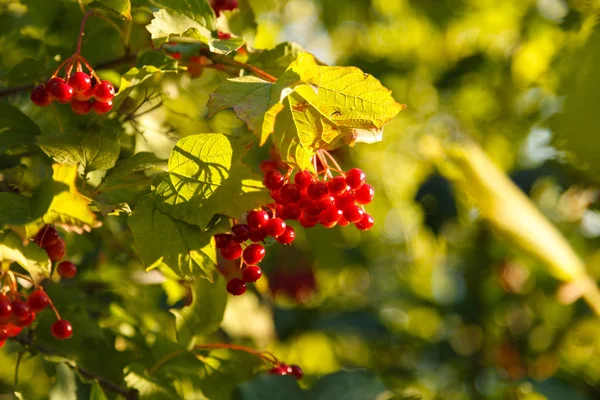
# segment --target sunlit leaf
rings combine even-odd
[[[13,233],[6,232],[0,234],[0,264],[15,262],[28,271],[35,282],[40,282],[44,279],[49,277],[51,272],[51,264],[46,252],[35,244],[31,243],[25,246],[17,235]]]

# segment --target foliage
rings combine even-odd
[[[196,399],[365,399],[388,398],[411,399],[594,399],[600,377],[598,262],[598,138],[595,132],[600,76],[600,34],[595,26],[599,9],[590,2],[350,0],[343,2],[320,0],[55,0],[12,0],[0,5],[0,277],[4,294],[43,288],[59,314],[73,325],[73,338],[59,341],[50,333],[56,318],[49,309],[0,348],[0,389],[22,399]],[[246,212],[273,202],[262,178],[266,164],[288,171],[321,172],[329,153],[347,170],[355,166],[365,170],[377,193],[370,207],[376,225],[367,234],[352,227],[304,229],[292,222],[297,236],[293,246],[276,246],[273,238],[264,240],[269,253],[261,265],[264,276],[241,297],[226,292],[226,278],[239,275],[240,263],[219,257],[215,238],[246,218]],[[88,60],[99,79],[111,81],[118,90],[107,114],[77,115],[66,103],[35,107],[28,90],[47,81],[74,54],[73,62]],[[78,272],[74,279],[61,278],[36,234],[46,225],[55,225]],[[302,366],[305,376],[301,381],[266,373],[280,361]]]

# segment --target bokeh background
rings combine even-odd
[[[449,399],[588,400],[600,398],[600,316],[578,296],[591,283],[594,288],[600,276],[598,185],[600,161],[600,34],[595,30],[600,2],[591,0],[249,0],[257,20],[256,32],[241,32],[253,49],[267,49],[291,40],[330,65],[354,65],[378,78],[407,109],[385,127],[384,142],[331,152],[345,168],[361,167],[376,190],[376,200],[367,207],[377,223],[368,234],[349,228],[301,230],[292,248],[271,247],[263,264],[266,277],[243,297],[230,298],[220,334],[234,341],[269,350],[288,362],[300,364],[308,375],[302,384],[309,385],[322,375],[344,369],[365,368],[376,372],[394,399]],[[69,245],[83,272],[81,279],[67,287],[79,296],[75,302],[65,294],[64,307],[74,315],[87,309],[85,323],[114,332],[107,344],[108,364],[116,368],[118,356],[128,351],[129,339],[159,331],[168,317],[152,310],[181,301],[181,287],[157,273],[146,274],[127,245],[132,237],[119,216],[85,237],[69,236]],[[161,80],[163,107],[145,115],[129,131],[129,152],[152,151],[165,158],[180,135],[203,132],[242,133],[246,127],[228,110],[207,119],[207,96],[217,86],[219,72],[208,70],[194,81],[185,75]],[[52,65],[52,54],[70,54],[81,14],[75,1],[10,0],[0,2],[1,73],[27,84],[31,77],[10,75],[27,57],[46,61],[36,68]],[[70,374],[69,369],[50,372],[42,360],[24,360],[20,379],[31,398],[62,398],[55,374]],[[103,20],[91,20],[83,54],[94,64],[126,53],[119,38]],[[8,345],[0,353],[0,382],[10,391],[18,347]],[[149,43],[143,29],[149,13],[137,9],[132,42],[133,51]],[[42,125],[55,122],[27,104],[27,98],[16,95],[9,99]],[[252,154],[249,161],[258,173],[260,161],[270,156],[267,148]],[[102,75],[117,81],[122,68],[100,70]],[[128,199],[109,198],[113,204],[142,195],[128,192]],[[73,354],[90,343],[71,343]],[[566,238],[564,242],[549,233],[556,229]]]

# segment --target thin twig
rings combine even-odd
[[[14,383],[15,391],[18,385],[18,379],[19,369],[23,354],[24,354],[24,350],[22,350],[18,352],[17,360],[16,362],[14,376]]]
[[[62,362],[88,379],[92,379],[97,381],[103,389],[122,395],[128,400],[135,400],[139,399],[139,392],[135,389],[130,389],[122,387],[84,368],[77,366],[75,362],[71,360],[67,360]],[[34,344],[32,339],[20,335],[12,338],[10,338],[24,346],[43,354],[62,357],[61,355],[44,346]]]

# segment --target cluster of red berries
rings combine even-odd
[[[0,294],[0,347],[6,342],[7,338],[17,336],[24,327],[30,326],[35,320],[37,313],[41,312],[49,306],[53,307],[49,298],[45,292],[41,289],[36,289],[24,300],[25,296],[15,291],[10,291],[6,294]],[[72,333],[72,327],[69,321],[59,318],[51,327],[51,331],[54,337],[58,339],[66,339],[71,337]]]
[[[289,365],[281,363],[269,370],[269,374],[282,376],[285,375],[291,375],[298,380],[303,379],[304,373],[301,367],[297,365]]]
[[[100,80],[82,71],[77,71],[71,75],[67,75],[64,79],[55,75],[48,80],[45,84],[37,86],[32,90],[30,98],[32,102],[38,106],[43,107],[48,106],[54,101],[64,104],[70,103],[71,109],[75,114],[84,115],[88,113],[92,110],[97,114],[104,114],[108,112],[112,109],[112,101],[115,95],[115,89],[111,82],[104,80]]]
[[[263,242],[269,235],[278,242],[285,245],[293,243],[295,236],[295,230],[290,226],[286,225],[285,220],[273,216],[271,211],[260,210],[253,210],[248,213],[246,219],[247,224],[237,224],[231,228],[232,233],[215,235],[216,246],[220,251],[222,257],[228,260],[236,260],[241,258],[242,262],[241,276],[229,280],[227,284],[227,291],[234,295],[242,295],[246,290],[246,284],[256,282],[262,275],[262,271],[257,264],[263,259],[266,253],[265,247],[257,242]]]
[[[238,0],[210,0],[210,3],[217,17],[219,17],[221,12],[224,11],[230,11],[234,10],[238,8]]]
[[[56,229],[50,225],[46,225],[37,233],[33,240],[36,244],[46,251],[49,258],[52,262],[59,262],[56,269],[59,275],[64,278],[73,278],[77,272],[77,266],[69,260],[61,261],[64,257],[66,252],[65,242],[59,235]]]
[[[366,182],[365,174],[359,168],[354,168],[342,175],[333,177],[327,181],[319,180],[318,175],[314,175],[307,171],[300,171],[295,174],[291,184],[289,175],[283,175],[278,169],[271,169],[265,173],[263,183],[270,191],[270,196],[275,202],[275,214],[285,220],[298,220],[302,226],[308,228],[320,224],[326,228],[330,228],[336,225],[345,226],[352,223],[360,230],[367,230],[373,227],[374,221],[373,217],[364,211],[364,205],[369,204],[374,198],[374,188]]]

